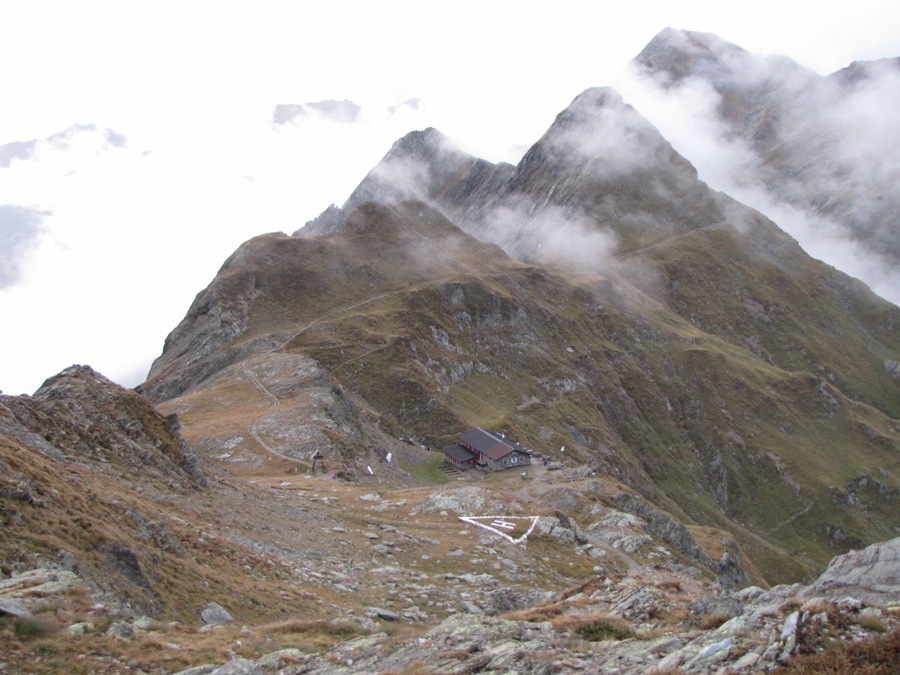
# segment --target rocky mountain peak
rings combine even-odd
[[[377,201],[392,203],[413,199],[428,199],[435,183],[446,174],[458,171],[461,165],[471,164],[475,159],[458,149],[437,129],[429,128],[424,130],[411,132],[395,142],[390,150],[354,191],[342,207],[346,211],[367,201]]]
[[[75,364],[63,370],[59,373],[47,379],[35,393],[34,396],[40,398],[52,398],[69,396],[78,391],[90,391],[93,396],[107,396],[116,388],[115,384],[107,378],[94,370],[90,366]]]
[[[54,460],[66,459],[95,466],[112,466],[131,475],[163,476],[184,485],[187,481],[203,484],[204,478],[197,469],[194,454],[183,444],[179,434],[179,423],[175,417],[165,418],[156,411],[147,399],[134,391],[122,388],[88,366],[74,365],[45,381],[33,396],[0,396],[0,436],[15,438],[18,443]]]
[[[663,86],[674,85],[686,79],[697,78],[705,79],[721,87],[752,91],[756,97],[765,97],[772,88],[782,89],[799,96],[820,78],[815,72],[782,55],[756,55],[713,34],[667,28],[658,34],[631,62],[640,69],[660,79]]]
[[[387,204],[395,204],[410,200],[432,201],[454,176],[465,174],[478,160],[458,149],[437,129],[429,128],[424,130],[410,132],[394,143],[389,151],[356,188],[340,209],[333,205],[317,218],[307,224],[295,233],[302,236],[327,233],[341,227],[346,215],[365,202],[379,202]]]
[[[747,58],[749,54],[743,49],[724,40],[714,34],[674,29],[668,26],[657,34],[634,59],[635,63],[650,70],[667,74],[674,82],[696,72],[713,73],[720,71],[724,62],[737,63]]]
[[[871,82],[881,77],[900,76],[900,57],[880,59],[875,61],[854,61],[850,65],[831,74],[828,79],[833,80],[846,87],[855,88],[865,83]]]
[[[476,194],[489,194],[497,189],[507,180],[513,169],[509,164],[495,164],[472,156],[462,151],[437,129],[429,128],[424,130],[411,132],[395,142],[391,149],[354,190],[341,208],[333,205],[294,234],[301,236],[310,236],[330,232],[340,228],[351,211],[365,202],[374,201],[391,204],[412,200],[423,201],[440,210],[446,215],[453,216],[461,212]]]
[[[557,117],[546,133],[525,155],[519,164],[511,181],[512,186],[527,183],[529,174],[539,165],[553,164],[562,165],[573,171],[583,171],[585,164],[590,164],[595,175],[619,175],[636,170],[660,170],[660,164],[654,161],[656,153],[662,150],[673,156],[675,152],[654,126],[631,106],[625,103],[620,94],[613,89],[597,87],[589,89],[579,95]],[[685,168],[690,165],[682,161]]]

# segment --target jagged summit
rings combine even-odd
[[[815,72],[782,55],[756,55],[714,34],[674,29],[670,27],[658,33],[632,61],[636,65],[658,75],[664,75],[668,84],[673,84],[691,77],[701,77],[714,81],[734,81],[737,75],[745,87],[766,86],[771,72],[781,72],[786,82],[788,78],[798,93],[808,86],[808,80],[814,80],[819,77]]]
[[[714,72],[720,68],[724,58],[735,63],[749,56],[745,50],[722,39],[714,34],[682,30],[666,27],[655,36],[635,58],[634,62],[654,71],[666,72],[675,80],[697,72]]]
[[[882,77],[900,74],[900,57],[879,59],[875,61],[854,61],[850,65],[831,74],[827,77],[838,82],[842,85],[853,89]]]
[[[510,165],[494,164],[467,154],[459,149],[437,129],[429,128],[425,130],[411,132],[394,143],[391,149],[369,173],[340,208],[333,205],[294,234],[304,236],[323,234],[339,228],[345,215],[361,204],[370,201],[394,204],[409,200],[422,200],[433,204],[462,203],[480,188],[488,189],[504,180],[511,170]]]
[[[695,168],[677,153],[651,124],[611,88],[590,88],[575,98],[515,167],[474,158],[455,147],[436,129],[413,132],[398,141],[376,167],[366,176],[341,209],[333,205],[295,234],[308,237],[340,229],[349,210],[368,200],[395,203],[407,198],[423,199],[475,237],[498,245],[515,258],[547,263],[561,258],[579,267],[608,272],[610,256],[646,246],[665,237],[721,222],[726,201],[699,182]],[[653,229],[646,226],[649,219],[655,220]]]
[[[226,261],[211,284],[198,295],[183,319],[167,338],[163,352],[153,363],[143,390],[158,402],[200,385],[207,378],[257,350],[277,350],[287,342],[297,326],[315,320],[336,306],[354,305],[374,296],[392,293],[420,280],[455,274],[460,268],[486,272],[519,266],[494,247],[476,240],[423,202],[410,201],[394,204],[366,201],[340,215],[340,227],[317,236],[260,235],[246,242]]]

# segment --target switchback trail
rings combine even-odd
[[[615,258],[619,261],[657,247],[670,243],[679,239],[685,238],[701,232],[724,227],[728,224],[724,223],[715,223],[713,224],[696,228],[682,234],[676,235],[630,251],[616,255]]]
[[[252,436],[262,448],[271,454],[285,460],[300,464],[309,469],[309,463],[303,460],[283,454],[272,447],[262,438],[258,430],[258,425],[259,421],[266,413],[262,413],[254,419],[250,427],[250,432]],[[279,399],[271,393],[247,367],[243,365],[242,370],[244,375],[264,396],[270,403],[269,413],[279,407],[280,403]]]

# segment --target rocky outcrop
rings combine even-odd
[[[16,440],[24,446],[53,460],[77,459],[110,463],[126,468],[131,473],[142,472],[203,484],[204,478],[193,452],[180,438],[178,418],[161,416],[145,398],[112,382],[89,367],[75,365],[48,379],[32,396],[0,396],[0,435]]]
[[[860,551],[851,551],[832,560],[827,569],[802,595],[811,597],[818,596],[831,598],[852,597],[870,605],[900,605],[900,537],[887,542],[875,544]]]

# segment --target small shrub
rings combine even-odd
[[[440,658],[445,659],[466,660],[472,653],[472,651],[468,649],[460,649],[456,650],[440,653]]]
[[[781,605],[780,612],[784,615],[789,614],[802,608],[804,603],[799,598],[793,597],[788,599],[785,603]]]
[[[715,630],[732,618],[730,615],[724,614],[712,614],[698,617],[698,627],[704,630]]]
[[[630,629],[607,620],[596,620],[577,626],[574,631],[583,639],[594,642],[612,639],[619,640],[624,640],[635,636]]]
[[[75,599],[83,599],[88,598],[90,593],[88,588],[84,586],[78,585],[74,585],[66,588],[65,594],[69,597]]]
[[[362,626],[343,621],[309,620],[291,619],[286,621],[268,626],[268,630],[275,633],[288,634],[324,635],[339,638],[349,638],[369,633]]]
[[[43,637],[56,633],[60,630],[57,625],[49,621],[37,618],[14,618],[12,623],[15,633],[18,637],[23,639]]]
[[[525,609],[511,612],[503,615],[504,619],[519,621],[525,621],[534,623],[547,621],[562,614],[566,607],[565,603],[557,603],[555,604],[540,605]]]

